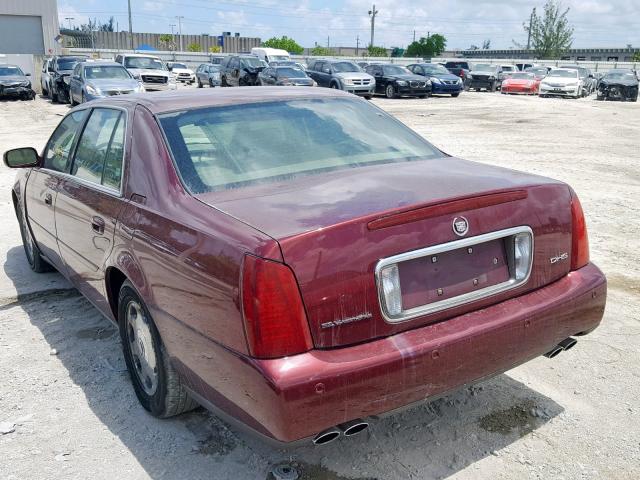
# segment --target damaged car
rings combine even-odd
[[[77,64],[88,60],[87,56],[57,56],[52,58],[49,64],[49,86],[50,88],[49,95],[53,103],[70,103],[70,85],[73,72]]]
[[[637,102],[639,93],[639,83],[635,72],[629,69],[615,69],[607,72],[602,78],[599,83],[597,93],[597,100],[617,100]]]
[[[606,301],[606,277],[590,260],[586,221],[576,191],[561,181],[457,158],[445,153],[374,104],[338,89],[285,87],[224,88],[208,96],[194,89],[175,94],[112,96],[73,108],[60,122],[41,153],[30,147],[6,151],[3,162],[19,171],[9,191],[30,267],[37,273],[56,268],[119,329],[124,357],[134,390],[142,406],[157,418],[171,417],[201,405],[267,439],[283,442],[308,440],[320,445],[363,432],[382,414],[421,404],[508,370],[542,355],[550,358],[576,347],[576,337],[590,333],[601,323]],[[578,368],[582,355],[572,358]]]
[[[26,100],[34,100],[36,95],[32,87],[29,73],[24,73],[18,65],[2,64],[0,67],[0,99],[10,97],[17,97]]]

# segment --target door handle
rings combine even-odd
[[[44,197],[44,201],[46,205],[52,205],[52,196],[50,193],[46,193]]]
[[[92,219],[91,223],[92,229],[93,231],[99,234],[104,234],[105,222],[101,217],[94,216]]]

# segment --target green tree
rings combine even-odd
[[[543,9],[544,11],[542,15],[538,15],[535,9],[533,10],[530,21],[532,25],[523,24],[524,29],[531,41],[530,45],[539,59],[549,59],[558,58],[572,46],[574,29],[570,26],[567,16],[569,12],[569,8],[564,9],[560,1],[548,0]]]
[[[410,57],[424,57],[428,58],[440,55],[445,49],[447,41],[443,35],[439,34],[429,35],[429,38],[422,37],[417,41],[411,43],[407,48],[405,52],[405,56]]]
[[[394,47],[392,48],[391,57],[400,57],[404,56],[405,50],[402,48],[396,47]]]
[[[311,55],[316,56],[329,56],[333,54],[333,52],[328,48],[320,46],[315,46],[311,51]]]
[[[636,62],[640,62],[640,51],[638,52],[636,52],[633,57],[633,61]]]
[[[263,42],[263,47],[275,48],[284,50],[292,54],[303,54],[304,48],[298,44],[295,40],[286,36],[282,36],[281,38],[273,37]]]
[[[173,35],[169,34],[163,34],[159,36],[159,40],[160,44],[166,47],[166,49],[170,51],[175,50],[175,44]]]
[[[202,48],[199,43],[190,43],[187,47],[187,51],[192,52],[199,52],[203,49]]]
[[[220,53],[222,52],[222,48],[219,46],[212,46],[210,47],[209,48],[209,53]]]
[[[387,57],[388,53],[386,49],[382,47],[373,46],[369,46],[367,49],[369,56],[374,57]]]

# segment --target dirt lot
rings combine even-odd
[[[551,361],[542,357],[494,379],[435,402],[377,422],[364,435],[318,447],[306,447],[289,451],[274,449],[230,429],[203,409],[168,421],[153,419],[138,404],[125,371],[116,330],[57,274],[35,275],[27,269],[9,196],[14,173],[0,167],[0,256],[3,268],[0,275],[0,479],[116,478],[147,479],[267,479],[272,468],[285,461],[294,464],[303,479],[419,479],[442,478],[467,479],[640,479],[640,249],[640,143],[640,104],[510,97],[498,94],[466,93],[459,98],[374,100],[451,155],[550,176],[569,182],[580,195],[589,225],[592,259],[608,274],[610,289],[608,307],[601,328],[580,340],[577,347]],[[19,145],[41,147],[67,108],[38,98],[35,102],[0,102],[0,152]]]

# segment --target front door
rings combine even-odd
[[[121,195],[121,183],[123,164],[126,114],[123,110],[112,108],[93,108],[77,144],[69,175],[60,180],[55,211],[58,243],[61,255],[66,265],[70,280],[100,309],[108,309],[105,292],[103,266],[112,249],[117,218],[125,202]]]
[[[35,241],[38,247],[45,257],[60,271],[64,272],[64,265],[61,259],[56,239],[56,231],[54,214],[60,178],[59,174],[68,172],[70,167],[70,155],[85,117],[86,111],[78,111],[67,116],[55,130],[45,148],[42,167],[33,169],[27,181],[25,189],[25,213]]]

